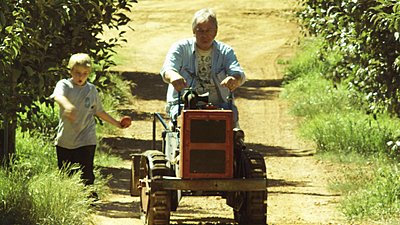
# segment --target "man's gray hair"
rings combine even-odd
[[[199,23],[201,23],[209,21],[213,22],[215,25],[216,30],[218,28],[218,24],[215,11],[213,9],[207,8],[205,8],[200,10],[195,13],[192,22],[192,29],[194,32],[196,28]]]

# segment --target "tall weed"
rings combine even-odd
[[[57,165],[56,158],[56,153],[54,143],[54,141],[46,136],[40,136],[39,133],[32,133],[22,132],[21,130],[17,130],[16,135],[16,156],[14,160],[16,164],[28,171],[32,174],[42,173],[56,169]]]
[[[294,80],[301,77],[307,76],[310,74],[323,74],[327,72],[330,68],[331,63],[337,60],[334,55],[327,60],[321,60],[319,57],[319,50],[323,43],[321,39],[315,38],[308,39],[303,39],[303,43],[299,46],[299,50],[296,55],[293,59],[289,61],[290,66],[286,68],[284,76],[284,83],[289,83]]]
[[[332,65],[342,57],[333,51],[328,58],[321,59],[318,52],[322,44],[320,39],[316,38],[314,39],[306,39],[301,47],[299,53],[291,60],[284,77],[284,89],[281,96],[292,103],[291,111],[296,115],[302,117],[312,117],[321,113],[342,112],[357,108],[361,108],[363,104],[358,97],[356,93],[350,93],[345,85],[324,79],[332,72]]]
[[[69,177],[62,171],[58,170],[56,163],[55,149],[52,142],[33,133],[24,133],[17,131],[17,152],[9,168],[0,168],[0,216],[0,224],[49,224],[88,224],[88,215],[90,211],[88,197],[90,189],[83,186],[79,178],[79,174]],[[103,179],[99,177],[99,183]]]
[[[86,224],[90,223],[88,215],[90,212],[90,202],[87,198],[90,190],[84,187],[79,177],[79,174],[69,177],[62,172],[55,170],[44,173],[32,174],[24,165],[14,164],[8,169],[1,169],[0,172],[0,203],[0,224],[24,224],[28,225],[32,224],[51,225],[60,224],[58,225],[69,224]]]
[[[32,204],[33,206],[31,211],[33,219],[37,223],[42,225],[67,224],[83,225],[90,223],[90,217],[89,216],[91,211],[90,206],[91,201],[87,197],[91,191],[91,187],[85,187],[80,180],[80,174],[78,173],[70,177],[65,173],[57,171],[53,171],[47,174],[42,173],[34,176],[29,182],[29,193],[32,199]]]
[[[31,225],[36,224],[32,217],[31,213],[32,203],[32,198],[26,190],[28,189],[26,181],[26,172],[17,170],[13,171],[8,170],[4,169],[0,169],[0,216],[0,225],[18,224],[22,224]]]

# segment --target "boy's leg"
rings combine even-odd
[[[69,166],[73,163],[73,150],[68,149],[58,146],[56,146],[57,160],[59,170],[64,169]],[[70,175],[71,173],[69,172],[68,174]]]
[[[94,170],[93,161],[94,163],[94,155],[96,147],[95,145],[90,145],[92,146],[86,146],[80,147],[77,152],[76,150],[75,160],[80,164],[82,171],[82,175],[81,177],[85,185],[92,185],[94,182],[95,178],[93,170]]]

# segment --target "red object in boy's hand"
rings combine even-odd
[[[131,117],[127,116],[125,116],[121,118],[120,123],[122,128],[126,128],[130,126],[132,121]]]

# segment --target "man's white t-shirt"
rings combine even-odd
[[[197,73],[197,82],[195,86],[195,89],[198,94],[202,95],[207,94],[208,96],[208,101],[213,104],[216,105],[221,102],[218,97],[217,90],[214,81],[211,77],[212,55],[212,48],[209,48],[211,49],[205,51],[198,48],[196,50],[196,57],[198,70]]]

